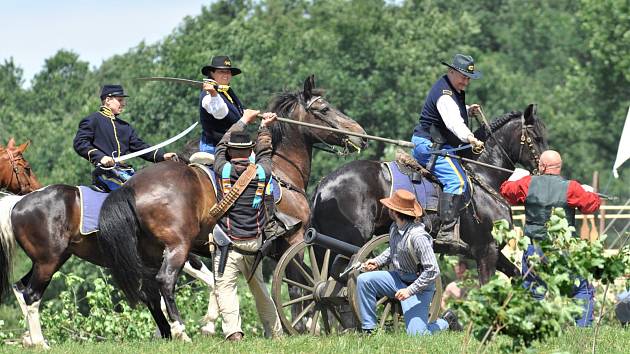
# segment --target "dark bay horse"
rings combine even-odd
[[[311,218],[310,225],[320,232],[359,246],[363,245],[374,236],[387,233],[391,220],[378,199],[389,197],[391,185],[389,174],[383,170],[380,162],[360,160],[348,163],[326,176],[319,184],[313,198]],[[460,216],[460,233],[462,238],[469,246],[469,252],[477,262],[480,283],[486,283],[494,273],[498,263],[508,276],[517,271],[499,251],[491,233],[494,220],[503,219],[512,220],[510,206],[497,192],[501,183],[509,178],[509,173],[494,170],[471,164],[466,164],[466,168],[470,171],[474,192],[472,202]],[[486,141],[486,149],[476,160],[512,170],[518,162],[531,171],[537,168],[538,155],[547,148],[546,129],[542,121],[536,117],[535,105],[529,105],[523,113],[517,112],[509,113],[491,122],[492,138],[485,128],[481,128],[474,134],[479,138]],[[439,228],[439,216],[434,212],[429,212],[423,217],[423,221],[434,238]]]
[[[169,319],[178,323],[170,325],[183,331],[183,325],[174,300],[174,289],[177,278],[190,252],[209,257],[208,234],[213,226],[208,216],[208,211],[216,202],[210,180],[197,169],[178,163],[166,162],[150,166],[140,171],[120,189],[112,192],[104,204],[100,218],[101,233],[98,239],[102,250],[115,266],[112,270],[114,277],[132,303],[145,299],[157,286],[165,301]],[[282,185],[283,194],[279,210],[308,222],[309,206],[305,191],[309,181],[313,143],[322,142],[333,145],[363,147],[366,143],[359,138],[278,122],[272,128],[274,151],[273,155],[274,173]],[[314,87],[314,80],[312,76],[305,80],[303,92],[281,94],[271,103],[270,110],[281,116],[294,120],[362,133],[363,129],[354,121],[329,104]],[[285,242],[290,244],[300,240],[302,235],[302,229]]]
[[[23,154],[30,143],[28,141],[16,147],[15,142],[11,137],[6,147],[0,145],[0,189],[5,190],[11,193],[21,195],[29,193],[42,187],[35,175],[32,171],[29,163],[24,159]]]

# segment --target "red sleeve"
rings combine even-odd
[[[571,180],[568,187],[567,192],[567,202],[568,206],[579,209],[583,213],[588,214],[593,213],[599,209],[601,203],[600,199],[598,195],[594,193],[585,191],[582,187],[577,181]]]
[[[506,181],[501,184],[500,188],[500,192],[503,197],[512,205],[520,205],[525,203],[526,198],[528,194],[528,190],[531,180],[531,176],[526,176],[516,181]]]

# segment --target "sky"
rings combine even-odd
[[[98,66],[106,59],[116,54],[123,54],[143,40],[149,44],[160,40],[173,31],[182,21],[185,16],[195,16],[201,13],[202,6],[210,4],[211,0],[83,0],[0,0],[0,64],[12,57],[15,64],[24,70],[23,77],[27,86],[34,75],[41,70],[46,59],[51,57],[60,49],[70,50],[78,54],[81,60],[88,61],[92,67]]]

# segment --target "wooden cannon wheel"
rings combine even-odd
[[[402,309],[399,301],[385,297],[377,300],[377,318],[379,330],[389,330],[398,331],[404,328],[404,319],[402,315]],[[378,255],[388,247],[389,239],[389,234],[374,237],[359,250],[354,259],[354,262],[363,262]],[[357,269],[350,274],[348,281],[348,297],[354,313],[357,318],[360,319],[359,304],[356,289],[356,280],[360,272]],[[429,311],[429,322],[435,321],[439,316],[442,294],[442,284],[441,277],[437,277],[435,284],[436,290],[432,299]]]
[[[347,304],[346,290],[344,285],[338,283],[329,277],[329,268],[331,251],[326,249],[322,260],[318,262],[315,252],[315,246],[301,241],[288,249],[280,259],[273,274],[271,295],[284,328],[289,334],[309,333],[315,335],[323,332],[327,334],[340,327],[339,323],[343,323],[337,307],[334,302]],[[297,270],[297,276],[288,276],[287,271],[289,264]],[[292,294],[288,291],[290,287],[297,291]]]

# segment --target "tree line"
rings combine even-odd
[[[467,103],[480,103],[489,118],[511,111],[524,109],[528,103],[538,103],[538,112],[548,128],[550,147],[563,153],[566,176],[589,184],[593,171],[601,171],[602,188],[624,200],[630,197],[624,169],[620,180],[611,179],[611,170],[630,99],[630,31],[626,25],[630,19],[630,3],[626,0],[565,0],[549,1],[485,0],[473,2],[425,0],[405,1],[357,0],[227,0],[210,2],[198,16],[186,17],[170,34],[157,43],[140,43],[121,55],[113,56],[94,68],[72,51],[61,50],[46,60],[43,68],[26,88],[20,64],[10,59],[0,63],[0,137],[5,144],[9,136],[33,142],[26,155],[42,183],[89,184],[91,167],[72,150],[72,140],[80,119],[99,107],[99,87],[106,83],[122,83],[131,97],[122,118],[131,122],[147,142],[158,143],[182,130],[198,118],[198,91],[190,87],[165,83],[141,83],[133,79],[145,76],[170,76],[201,80],[200,68],[214,55],[228,54],[243,73],[231,82],[246,106],[263,110],[277,92],[298,90],[305,77],[313,73],[331,103],[359,122],[369,134],[399,139],[409,139],[430,86],[446,70],[439,61],[449,61],[454,53],[472,54],[484,77],[469,84]],[[345,161],[320,152],[315,154],[311,187],[323,176]],[[392,156],[392,147],[373,141],[364,153],[350,158],[381,159]],[[185,142],[179,142],[170,148],[177,150]]]

